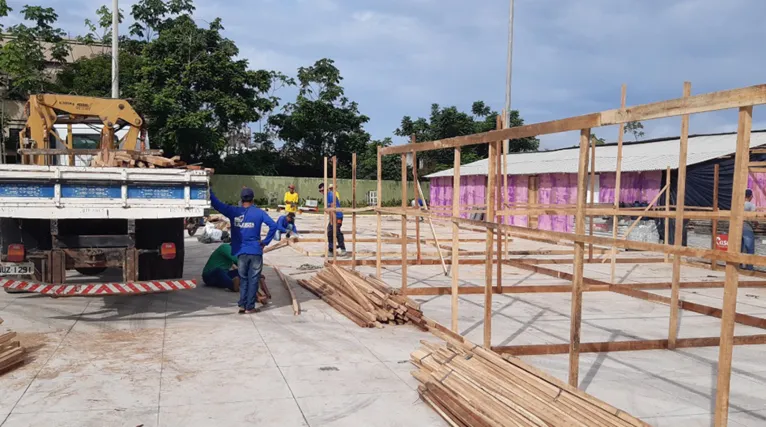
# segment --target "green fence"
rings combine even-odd
[[[255,198],[260,206],[273,206],[281,204],[288,185],[294,184],[303,205],[306,199],[320,200],[321,196],[318,190],[318,185],[324,181],[320,178],[304,178],[261,176],[215,175],[212,178],[212,187],[217,197],[226,202],[233,203],[238,201],[242,185],[252,188],[255,194]],[[401,186],[399,181],[383,181],[382,186],[383,197],[382,201],[384,205],[401,204]],[[371,191],[376,191],[377,182],[372,180],[357,180],[357,207],[367,206],[367,194]],[[352,184],[351,179],[337,179],[339,197],[344,207],[351,206]],[[429,185],[426,181],[421,183],[423,193],[428,199],[429,193]],[[411,181],[408,185],[408,200],[413,199],[415,195]],[[328,184],[332,183],[332,179],[328,179]]]

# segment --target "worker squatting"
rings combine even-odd
[[[294,221],[299,199],[294,186],[290,184],[284,198],[286,214],[278,218],[276,222],[270,218],[268,214],[254,204],[254,193],[252,189],[243,186],[240,196],[240,202],[238,206],[229,205],[219,200],[211,190],[210,197],[212,207],[228,218],[231,224],[231,244],[222,244],[211,255],[203,270],[202,279],[206,285],[239,291],[238,312],[242,314],[256,313],[256,301],[258,290],[262,276],[264,248],[270,244],[272,240],[280,241],[283,233],[287,238],[300,235]],[[343,212],[337,211],[327,224],[327,232],[329,245],[328,249],[331,254],[337,249],[339,256],[347,256],[342,230]],[[340,208],[339,196],[330,185],[325,195],[324,184],[319,184],[319,192],[324,195],[325,207]],[[264,224],[269,228],[265,237],[261,240],[261,229]],[[337,236],[337,248],[333,244],[333,230]]]

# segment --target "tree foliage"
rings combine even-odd
[[[21,14],[25,22],[14,25],[7,28],[1,25],[3,46],[0,50],[0,68],[8,81],[8,91],[6,96],[11,99],[24,100],[32,93],[38,93],[52,90],[54,86],[46,69],[46,64],[50,62],[63,64],[70,52],[70,48],[65,39],[65,32],[55,26],[58,16],[53,8],[27,5],[21,9]],[[5,18],[12,9],[8,7],[5,0],[0,0],[0,18]]]
[[[624,129],[625,134],[629,133],[629,132],[633,134],[635,141],[637,141],[645,135],[643,130],[644,128],[643,124],[639,121],[632,121],[626,123]]]
[[[416,142],[430,141],[490,131],[497,128],[497,119],[498,113],[494,111],[482,101],[477,101],[472,104],[471,113],[462,112],[454,106],[444,107],[432,103],[430,119],[421,118],[414,120],[409,116],[403,117],[399,128],[395,131],[396,135],[406,137],[415,136]],[[423,175],[452,167],[454,163],[453,154],[450,150],[438,150],[436,151],[420,153],[418,157],[425,163],[419,174]],[[469,163],[488,156],[488,146],[484,144],[475,146],[465,147],[461,153],[461,163]],[[510,141],[509,152],[536,151],[539,146],[539,140],[535,138],[525,138]],[[520,126],[524,123],[517,110],[512,110],[511,114],[510,127]]]

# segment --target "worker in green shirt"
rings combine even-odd
[[[203,269],[202,275],[202,279],[206,286],[221,288],[227,289],[234,292],[239,292],[239,278],[237,266],[238,258],[232,255],[231,244],[225,243],[219,246],[210,256]]]

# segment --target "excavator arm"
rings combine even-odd
[[[60,114],[68,115],[67,123],[85,122],[89,120],[98,119],[103,125],[101,132],[101,148],[121,148],[127,150],[134,150],[143,148],[144,132],[144,121],[126,100],[53,94],[39,94],[30,97],[25,107],[25,112],[28,118],[25,128],[21,131],[20,140],[26,148],[49,149],[52,138],[59,139],[53,128]],[[128,131],[124,139],[118,142],[118,147],[114,147],[114,126],[128,126]],[[42,165],[46,163],[47,156],[34,154],[32,162]]]

